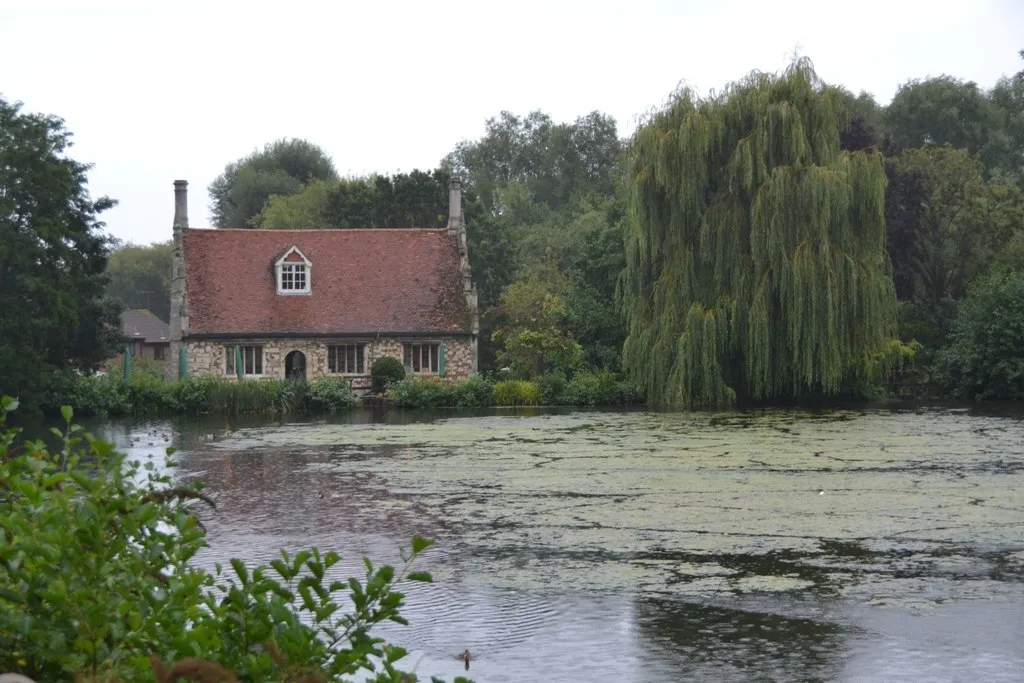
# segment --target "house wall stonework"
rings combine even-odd
[[[412,343],[445,343],[445,382],[456,382],[469,378],[474,371],[473,342],[468,338],[394,339],[361,340],[355,339],[263,339],[255,337],[250,339],[228,340],[184,340],[189,376],[212,375],[228,379],[237,377],[226,373],[226,349],[235,345],[260,345],[263,349],[263,372],[261,378],[285,378],[285,358],[293,351],[301,351],[306,357],[306,380],[313,380],[323,377],[349,378],[354,389],[370,388],[370,367],[377,358],[389,356],[403,362],[403,345],[405,341]],[[364,343],[364,375],[335,374],[328,372],[327,348],[332,345]]]

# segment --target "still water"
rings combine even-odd
[[[693,681],[1024,681],[1024,419],[938,409],[671,414],[640,412],[552,412],[424,415],[359,413],[334,420],[238,424],[157,422],[104,424],[99,431],[136,457],[159,459],[167,444],[177,446],[175,477],[203,479],[219,508],[203,514],[211,546],[198,560],[208,565],[236,556],[255,562],[313,545],[343,553],[342,575],[361,576],[363,554],[379,562],[399,562],[397,551],[417,533],[437,540],[418,567],[432,572],[436,583],[407,585],[409,627],[389,626],[381,634],[410,650],[405,669],[450,680],[465,673],[455,654],[469,648],[476,657],[468,674],[479,683],[554,681],[674,682]]]

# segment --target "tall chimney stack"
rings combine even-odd
[[[185,288],[184,241],[188,229],[187,204],[187,180],[174,180],[175,207],[173,225],[173,229],[170,295],[170,356],[165,362],[165,379],[181,379],[187,375],[187,352],[183,339],[188,329],[188,315],[187,294]]]
[[[174,180],[175,202],[175,209],[173,227],[175,231],[188,228],[187,203],[187,190],[188,182],[185,180]]]
[[[451,231],[456,231],[462,226],[461,205],[461,186],[459,180],[453,177],[450,181],[449,186],[449,212],[448,229]]]

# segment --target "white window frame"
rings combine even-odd
[[[263,345],[259,344],[241,344],[242,352],[243,376],[248,377],[261,377],[265,375],[265,355],[263,352]],[[235,349],[236,345],[225,345],[225,361],[224,366],[225,376],[230,377],[237,377],[237,370],[234,366],[235,358]],[[244,369],[247,364],[246,354],[251,350],[253,371],[251,374]],[[260,373],[255,372],[257,361],[257,351],[258,349]],[[229,360],[231,364],[231,371],[228,370],[228,364]]]
[[[366,370],[367,365],[366,361],[367,357],[366,349],[367,345],[365,342],[340,342],[327,345],[327,362],[328,374],[334,375],[353,376],[361,376],[369,374]],[[337,370],[338,365],[337,360],[339,357],[338,350],[342,350],[342,358],[347,360],[347,351],[348,347],[354,347],[353,354],[354,364],[358,367],[360,358],[362,361],[363,372],[354,371],[352,372],[341,372]],[[341,364],[347,365],[347,361]]]
[[[275,274],[277,295],[311,295],[312,264],[297,246],[291,246],[275,263]],[[305,277],[305,286],[301,288],[285,287],[285,272],[294,272],[295,268],[303,269]],[[301,257],[301,261],[287,260],[293,253]]]

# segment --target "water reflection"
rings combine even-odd
[[[726,608],[651,597],[636,601],[636,618],[641,636],[660,657],[672,663],[672,669],[692,680],[725,680],[838,681],[841,664],[834,655],[845,646],[844,628],[826,621],[747,609]]]
[[[131,454],[156,461],[167,440],[181,448],[173,474],[179,478],[202,478],[219,507],[203,513],[212,547],[196,560],[208,565],[235,556],[258,562],[311,545],[343,551],[338,578],[362,573],[361,556],[397,563],[397,549],[417,533],[440,541],[423,561],[438,583],[409,587],[409,628],[389,627],[385,634],[409,649],[417,673],[452,678],[465,672],[453,655],[469,647],[477,657],[470,672],[477,681],[880,680],[1017,680],[1024,667],[1024,543],[1024,423],[1016,416],[918,408],[910,411],[763,411],[755,413],[685,414],[518,411],[480,414],[355,413],[327,420],[108,424],[103,429]]]

